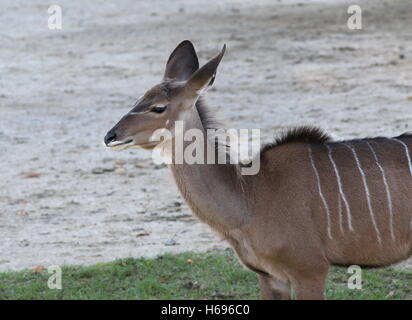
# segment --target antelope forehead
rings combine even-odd
[[[169,94],[172,88],[172,86],[168,83],[162,83],[160,84],[155,86],[147,91],[144,95],[144,99],[147,100],[154,102],[161,100],[168,100]]]

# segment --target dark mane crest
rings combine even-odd
[[[332,141],[332,138],[326,133],[318,127],[304,126],[296,127],[288,130],[282,133],[279,137],[275,138],[275,141],[266,145],[262,148],[261,153],[276,146],[277,146],[289,143],[294,143],[298,142],[305,143],[321,144]]]
[[[412,132],[406,132],[402,134],[399,136],[394,138],[412,138]]]

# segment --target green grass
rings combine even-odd
[[[14,272],[0,273],[0,299],[259,299],[259,291],[256,275],[241,266],[230,251],[215,251],[204,253],[195,253],[189,252],[177,255],[164,255],[154,259],[123,259],[108,263],[103,263],[90,266],[70,266],[62,267],[62,290],[50,290],[47,286],[47,281],[50,275],[46,270],[35,272],[29,270]],[[347,280],[349,275],[344,268],[333,268],[330,273],[327,285],[327,299],[411,299],[412,275],[411,271],[404,271],[389,269],[363,270],[363,290],[351,290],[347,288]]]

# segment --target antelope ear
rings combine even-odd
[[[205,89],[213,84],[218,66],[224,54],[226,49],[226,45],[224,45],[220,53],[215,57],[208,62],[193,74],[186,83],[185,88],[189,94],[192,94],[196,96],[200,95]]]
[[[193,44],[187,40],[183,40],[174,50],[171,54],[168,60],[166,65],[166,69],[164,75],[164,79],[168,78],[171,79],[176,79],[180,81],[186,81],[199,68],[199,64],[198,60]]]

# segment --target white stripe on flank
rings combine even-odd
[[[395,141],[403,145],[403,146],[405,150],[406,155],[409,167],[409,170],[412,177],[412,166],[411,159],[408,146],[402,141],[396,138],[391,138],[391,140]]]
[[[325,209],[327,221],[327,229],[329,238],[332,239],[331,229],[330,212],[329,207],[325,198],[322,191],[319,174],[314,162],[312,154],[312,148],[309,146],[308,148],[310,161],[315,174],[318,186],[318,190]]]
[[[349,204],[344,193],[342,184],[339,172],[335,162],[332,155],[332,150],[329,145],[325,144],[328,150],[328,156],[331,162],[335,172],[336,177],[340,195],[345,205],[347,215],[349,230],[354,231],[352,224],[351,210],[350,209]]]
[[[372,152],[375,159],[376,164],[380,170],[381,172],[385,188],[388,202],[389,213],[390,223],[390,232],[393,240],[395,240],[395,236],[393,226],[393,210],[392,199],[389,187],[384,169],[379,162],[378,158],[376,153],[369,142],[367,140],[366,142]]]
[[[343,219],[342,204],[342,200],[340,194],[338,196],[338,209],[339,223],[339,227],[342,234],[344,233],[343,226]]]
[[[364,171],[361,166],[361,164],[357,154],[354,148],[346,143],[341,143],[351,150],[356,162],[358,168],[362,178],[364,186],[367,202],[369,211],[374,228],[376,232],[379,243],[383,242],[382,241],[379,229],[378,228],[375,220],[375,216],[373,210],[371,202],[371,198],[369,189]]]

